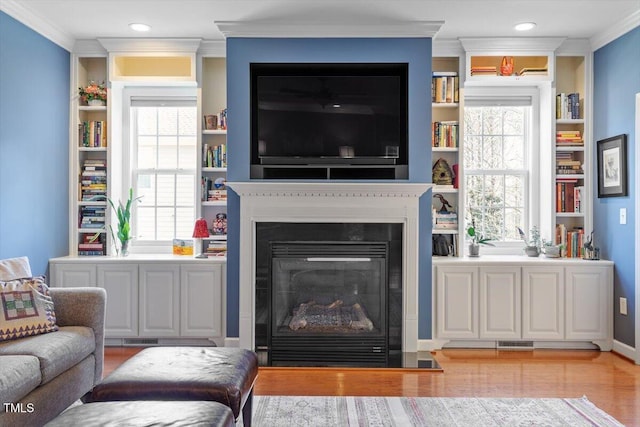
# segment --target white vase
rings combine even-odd
[[[103,106],[105,105],[105,101],[104,100],[96,99],[90,99],[92,100],[88,100],[88,105],[91,106]]]

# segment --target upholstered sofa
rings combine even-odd
[[[0,341],[0,422],[0,426],[40,426],[52,419],[92,389],[102,378],[104,350],[104,325],[106,294],[103,288],[54,288],[48,289],[54,307],[57,327],[56,331],[18,338]]]

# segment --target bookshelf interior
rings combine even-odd
[[[432,219],[434,256],[461,256],[463,251],[460,246],[462,242],[461,233],[462,221],[460,217],[463,211],[460,189],[453,185],[456,180],[449,184],[441,184],[438,177],[445,166],[445,183],[448,177],[447,167],[452,172],[457,169],[460,161],[461,121],[461,102],[462,96],[460,74],[460,59],[457,55],[449,57],[432,57],[432,164],[433,182],[435,186],[432,191]],[[447,249],[445,253],[443,244],[445,241]]]
[[[199,169],[202,181],[199,192],[200,203],[198,216],[205,218],[210,229],[211,237],[204,240],[205,251],[212,255],[219,253],[226,248],[226,234],[216,234],[220,227],[215,226],[221,222],[221,214],[226,216],[227,208],[226,190],[225,186],[227,167],[226,156],[227,150],[226,133],[226,70],[226,59],[219,57],[203,57],[202,62],[202,80],[201,112],[203,116],[201,132],[199,155]],[[214,120],[207,123],[207,116],[215,116]]]

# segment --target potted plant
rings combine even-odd
[[[520,227],[516,227],[521,238],[525,243],[524,251],[527,256],[534,257],[538,257],[541,252],[541,240],[539,231],[537,226],[532,226],[530,233],[530,237],[528,240],[527,237]]]
[[[80,98],[90,106],[102,106],[106,105],[107,95],[107,89],[103,81],[99,84],[91,81],[87,87],[79,87],[79,94]]]
[[[476,229],[475,221],[476,220],[472,219],[472,225],[467,228],[467,234],[471,239],[469,246],[469,257],[479,257],[479,245],[482,244],[490,246],[495,246],[489,242],[491,239],[483,236],[483,235],[478,233]]]
[[[122,256],[128,256],[128,249],[129,241],[132,239],[130,222],[131,214],[131,206],[133,202],[139,200],[142,196],[134,198],[133,195],[133,188],[130,188],[126,205],[123,205],[121,201],[118,202],[118,206],[116,207],[113,201],[109,198],[108,201],[116,215],[117,216],[118,224],[117,238],[120,243],[119,248],[116,242],[116,235],[110,223],[109,229],[116,248],[116,254]]]

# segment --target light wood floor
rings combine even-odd
[[[261,368],[255,388],[255,395],[325,395],[348,396],[410,396],[469,397],[564,397],[573,398],[585,396],[593,403],[627,426],[640,426],[640,367],[612,352],[552,350],[518,351],[474,350],[457,349],[434,352],[435,358],[443,368],[443,372],[425,372],[379,369],[292,368]],[[140,350],[135,348],[108,347],[105,351],[105,375]]]

